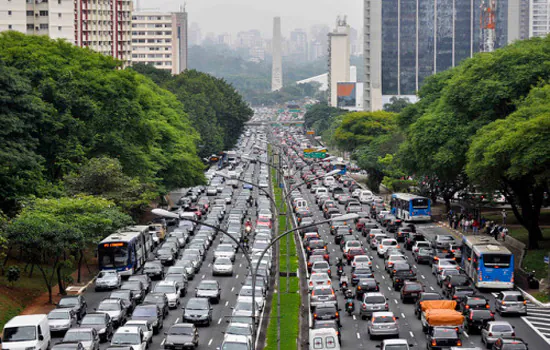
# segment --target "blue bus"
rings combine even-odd
[[[333,170],[340,170],[340,173],[338,174],[345,175],[347,171],[347,166],[345,163],[341,162],[335,162],[337,163],[333,163]]]
[[[98,262],[100,270],[116,270],[123,276],[130,276],[143,266],[147,258],[147,244],[145,234],[142,230],[123,232],[125,230],[115,233],[107,237],[98,244]]]
[[[476,288],[499,289],[510,289],[514,288],[514,256],[507,248],[503,246],[493,238],[485,236],[463,235],[462,258],[462,268],[472,280]]]
[[[394,193],[392,195],[390,205],[391,209],[391,213],[399,219],[406,221],[431,221],[431,199],[408,193]]]

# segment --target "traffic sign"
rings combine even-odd
[[[305,153],[309,153],[314,152],[317,150],[315,149],[307,148],[309,149],[304,149],[303,152]]]
[[[314,135],[315,133],[315,131],[307,131],[307,134],[310,135]]]
[[[550,260],[549,256],[544,256],[544,263],[546,264],[550,264]]]
[[[326,153],[322,152],[310,152],[308,153],[304,153],[304,157],[307,158],[322,159],[326,157]]]

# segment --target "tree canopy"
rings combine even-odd
[[[119,62],[107,56],[77,47],[61,40],[51,40],[44,36],[28,36],[15,32],[2,32],[0,36],[0,98],[4,100],[1,116],[3,122],[2,135],[5,140],[0,147],[0,158],[11,166],[0,169],[0,208],[12,208],[14,201],[27,195],[47,193],[68,174],[77,169],[90,158],[104,156],[118,159],[126,174],[152,186],[159,192],[178,187],[188,186],[203,182],[203,166],[196,154],[200,136],[192,127],[182,105],[173,94],[159,87],[149,79],[131,70],[121,70]]]

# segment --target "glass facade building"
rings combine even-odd
[[[481,0],[383,0],[382,8],[382,95],[414,95],[426,77],[455,66],[465,59],[480,51],[480,30]],[[499,0],[496,11],[496,32],[495,49],[508,44],[508,0]]]

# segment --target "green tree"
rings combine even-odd
[[[404,109],[411,104],[410,100],[407,98],[401,98],[394,96],[390,98],[390,102],[385,104],[384,105],[383,107],[384,111],[395,113],[399,113]]]
[[[337,108],[330,106],[325,102],[322,102],[316,104],[312,106],[307,111],[304,116],[304,126],[308,129],[313,129],[317,135],[321,135],[330,128],[333,121],[335,117],[345,114],[347,111]]]
[[[518,220],[529,232],[529,249],[538,249],[538,242],[543,239],[539,224],[540,213],[544,198],[544,194],[549,192],[550,178],[550,150],[548,146],[550,142],[550,84],[532,91],[525,101],[521,103],[519,109],[506,118],[494,121],[479,130],[474,137],[468,153],[467,174],[474,183],[485,189],[492,190],[501,190],[511,204],[514,213]]]

